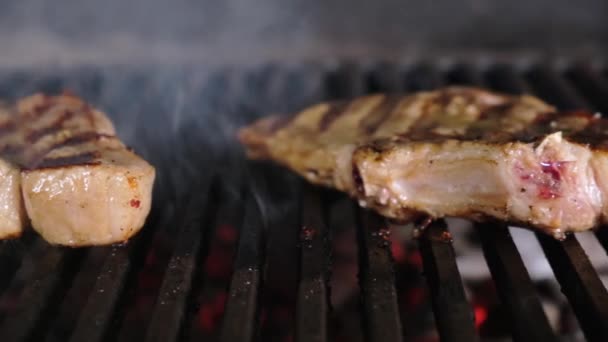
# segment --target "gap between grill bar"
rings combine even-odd
[[[481,238],[484,255],[502,303],[509,312],[513,337],[517,341],[555,341],[557,337],[553,331],[542,308],[540,300],[506,224],[500,223],[485,223],[475,225],[477,231]],[[482,73],[463,65],[453,77],[460,83],[483,86],[487,83]],[[509,91],[525,84],[503,68],[499,70],[497,78],[493,81],[506,82],[504,91]]]
[[[538,232],[537,236],[553,270],[578,319],[587,339],[594,341],[608,341],[608,294],[598,275],[575,236],[570,234],[565,241],[559,241]],[[586,101],[558,74],[546,68],[540,68],[530,73],[530,78],[539,94],[543,94],[547,99],[556,103],[561,110],[572,110],[584,108],[588,108]]]
[[[245,206],[244,218],[240,233],[239,243],[232,276],[219,340],[223,342],[253,341],[256,335],[258,320],[258,310],[259,296],[262,285],[264,257],[264,251],[263,238],[265,229],[261,212],[253,194],[248,194]]]
[[[362,303],[364,311],[364,326],[367,337],[371,341],[402,341],[402,329],[396,294],[393,264],[390,248],[390,228],[385,224],[385,219],[370,211],[357,208],[356,212],[358,218],[357,229],[359,252],[359,279],[362,296]]]
[[[320,189],[307,185],[303,185],[304,192],[301,205],[300,237],[300,278],[298,284],[296,315],[296,341],[302,342],[327,341],[328,333],[329,289],[328,290],[330,259],[330,250],[329,233]]]
[[[43,318],[51,314],[58,304],[60,297],[73,275],[72,271],[78,264],[81,258],[82,250],[73,250],[49,245],[42,238],[38,237],[19,270],[13,279],[26,279],[27,283],[23,287],[19,296],[19,307],[9,316],[5,316],[0,327],[0,336],[7,341],[24,341],[43,333],[45,329],[39,325]],[[13,283],[4,294],[5,298],[13,292],[13,286],[19,287],[23,285]],[[28,265],[35,265],[35,267],[25,267]]]
[[[420,249],[423,260],[424,273],[428,283],[436,322],[440,337],[442,341],[478,341],[479,338],[475,330],[473,313],[466,297],[460,274],[457,267],[454,250],[452,245],[451,236],[443,220],[437,220],[425,229],[419,240]]]
[[[31,241],[31,235],[27,234],[30,236],[25,235],[20,237],[19,240],[14,241],[12,240],[0,241],[0,296],[9,284],[15,273],[19,268],[25,255],[30,247],[29,243],[22,241],[26,239]]]
[[[209,176],[204,176],[199,186],[191,192],[191,196],[187,203],[181,224],[182,228],[179,233],[173,254],[169,260],[148,327],[146,335],[146,341],[177,341],[181,330],[186,313],[186,303],[190,295],[193,279],[198,266],[201,249],[207,228],[205,225],[206,215],[209,211],[209,199],[213,177]]]

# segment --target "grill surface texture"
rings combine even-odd
[[[458,228],[442,220],[432,223],[415,238],[402,236],[409,228],[391,226],[376,214],[365,210],[338,193],[308,185],[286,170],[264,162],[246,161],[234,135],[238,128],[266,114],[292,112],[317,101],[352,97],[374,92],[405,93],[455,84],[475,85],[510,93],[531,93],[564,110],[581,109],[608,114],[608,74],[600,63],[442,63],[343,62],[214,69],[193,66],[155,67],[82,67],[54,70],[0,70],[0,98],[12,99],[38,91],[59,93],[67,89],[108,112],[123,140],[158,169],[152,211],[141,233],[123,245],[74,249],[52,247],[29,231],[20,239],[0,242],[0,340],[5,341],[332,341],[474,341],[487,339],[480,307],[467,290],[469,281],[461,272]],[[543,308],[543,296],[512,234],[520,229],[496,223],[476,224],[469,233],[482,251],[506,322],[506,341],[558,341],[565,333],[554,327]],[[545,236],[530,234],[540,245],[558,283],[566,308],[574,313],[582,334],[574,337],[592,341],[608,341],[608,293],[602,281],[602,270],[593,264],[575,234],[560,242]],[[608,252],[608,230],[600,229],[592,237]],[[421,332],[421,325],[431,326],[431,332]]]

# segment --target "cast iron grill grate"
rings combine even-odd
[[[88,68],[53,72],[5,72],[1,79],[0,96],[11,98],[38,90],[54,92],[67,88],[108,110],[123,137],[159,169],[153,210],[143,232],[123,246],[70,249],[52,247],[29,232],[19,240],[0,242],[0,335],[3,341],[126,341],[138,338],[148,341],[214,340],[225,341],[313,341],[348,340],[339,331],[354,330],[355,340],[388,341],[415,340],[415,317],[404,309],[403,285],[423,278],[404,276],[394,260],[396,241],[381,218],[356,206],[339,194],[305,185],[290,173],[266,163],[246,162],[232,139],[234,128],[264,113],[291,111],[321,99],[351,97],[371,92],[409,92],[451,84],[473,84],[507,92],[536,94],[564,110],[583,109],[608,113],[608,79],[601,69],[578,63],[558,69],[541,63],[522,68],[507,64],[484,64],[484,68],[465,63],[439,67],[433,63],[406,64],[379,63],[368,67],[346,62],[336,66],[314,65],[287,67],[276,65],[250,70],[223,70],[216,72],[187,68],[144,70]],[[552,327],[508,227],[497,224],[486,224],[475,227],[502,306],[509,316],[509,334],[517,341],[554,341],[560,333]],[[437,221],[422,233],[417,242],[438,336],[444,341],[474,341],[480,339],[476,318],[456,262],[456,253],[445,222]],[[590,341],[608,341],[608,292],[575,235],[561,242],[542,235],[536,235],[585,336]],[[335,299],[334,279],[348,272],[358,274],[358,286],[352,294],[360,301],[354,319],[341,319],[344,312],[331,307]],[[347,220],[357,260],[355,269],[339,273],[335,226],[339,220]],[[599,229],[595,237],[608,250],[608,232]]]

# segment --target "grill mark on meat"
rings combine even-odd
[[[421,114],[416,118],[407,131],[399,133],[398,136],[406,137],[410,137],[413,139],[428,137],[429,133],[432,133],[431,129],[438,124],[436,115],[429,115],[429,112],[432,106],[436,104],[437,99],[429,99],[425,102],[424,102],[421,108]],[[445,91],[441,92],[445,94]]]
[[[366,116],[359,122],[359,130],[363,132],[364,134],[369,135],[373,134],[391,115],[399,106],[399,104],[403,101],[404,97],[399,95],[386,95],[382,101]]]
[[[23,146],[19,145],[8,144],[3,146],[0,149],[0,153],[5,154],[14,154],[23,150]]]
[[[271,133],[275,133],[276,132],[282,128],[290,124],[298,115],[296,114],[294,115],[282,115],[273,120],[269,128],[269,132]]]
[[[47,112],[56,105],[55,101],[47,95],[42,95],[42,102],[35,105],[32,109],[24,111],[19,110],[15,120],[19,120],[19,124],[24,122],[29,123],[28,121],[40,118],[42,114]]]
[[[576,143],[588,145],[595,149],[604,150],[608,150],[608,120],[593,116],[589,113],[588,115],[581,114],[581,112],[575,112],[570,114],[579,117],[583,116],[588,119],[585,128],[577,132],[573,132],[567,135],[566,139]]]
[[[13,120],[9,120],[0,124],[0,137],[13,133],[18,128]]]
[[[102,162],[94,160],[100,158],[100,153],[97,151],[93,151],[91,152],[86,152],[74,155],[61,157],[51,158],[44,159],[40,164],[33,167],[25,168],[25,170],[29,170],[52,169],[66,167],[88,165],[98,165]]]
[[[64,125],[64,123],[74,117],[74,113],[67,109],[60,114],[53,122],[48,125],[50,126],[45,127],[29,132],[26,137],[26,142],[30,143],[34,143],[40,139],[45,136],[56,132],[62,129]]]
[[[325,113],[322,117],[319,122],[319,131],[323,132],[327,130],[334,121],[344,114],[348,112],[348,108],[353,102],[340,100],[340,101],[333,102],[329,104],[328,108]]]
[[[507,102],[502,104],[487,107],[481,110],[478,120],[491,119],[496,118],[500,118],[504,117],[507,113],[511,111],[516,104],[517,104],[515,100],[511,100]]]
[[[82,110],[85,114],[91,126],[92,127],[96,128],[95,120],[92,108],[86,103],[84,104],[83,105]]]
[[[68,137],[63,140],[56,142],[48,147],[38,152],[32,157],[27,160],[22,161],[25,167],[29,169],[35,169],[39,168],[38,165],[42,165],[44,162],[44,158],[47,154],[56,149],[69,146],[75,146],[80,145],[96,140],[103,138],[114,139],[118,139],[116,136],[98,133],[96,132],[85,132],[80,134]],[[67,157],[61,157],[64,158],[69,158]],[[23,150],[23,147],[20,148]]]
[[[51,145],[51,147],[47,150],[53,150],[61,147],[78,145],[90,142],[90,141],[97,140],[103,138],[117,139],[117,136],[99,133],[93,131],[89,131],[72,136],[66,138],[66,139],[57,142]]]
[[[454,92],[447,89],[442,89],[444,90],[439,91],[437,95],[434,100],[435,101],[429,101],[429,104],[434,103],[442,107],[447,107],[452,101],[454,97]],[[425,109],[424,113],[425,111],[426,113],[426,107]]]

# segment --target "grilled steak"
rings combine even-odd
[[[154,168],[127,148],[115,135],[114,127],[108,118],[79,99],[70,95],[54,96],[35,95],[18,101],[14,106],[0,106],[0,172],[2,176],[0,192],[0,218],[3,226],[0,230],[0,237],[8,237],[20,234],[28,217],[33,228],[50,243],[73,246],[108,244],[126,240],[141,228],[150,209],[152,184],[155,176]]]
[[[608,221],[608,120],[583,112],[558,113],[553,107],[531,96],[511,96],[468,87],[451,87],[434,91],[417,93],[409,96],[372,95],[345,102],[322,103],[291,116],[276,116],[264,118],[238,132],[250,158],[272,159],[290,168],[311,182],[339,189],[359,199],[360,203],[388,217],[403,220],[422,214],[433,217],[456,216],[478,220],[497,219],[536,228],[561,238],[565,232],[586,230]]]

